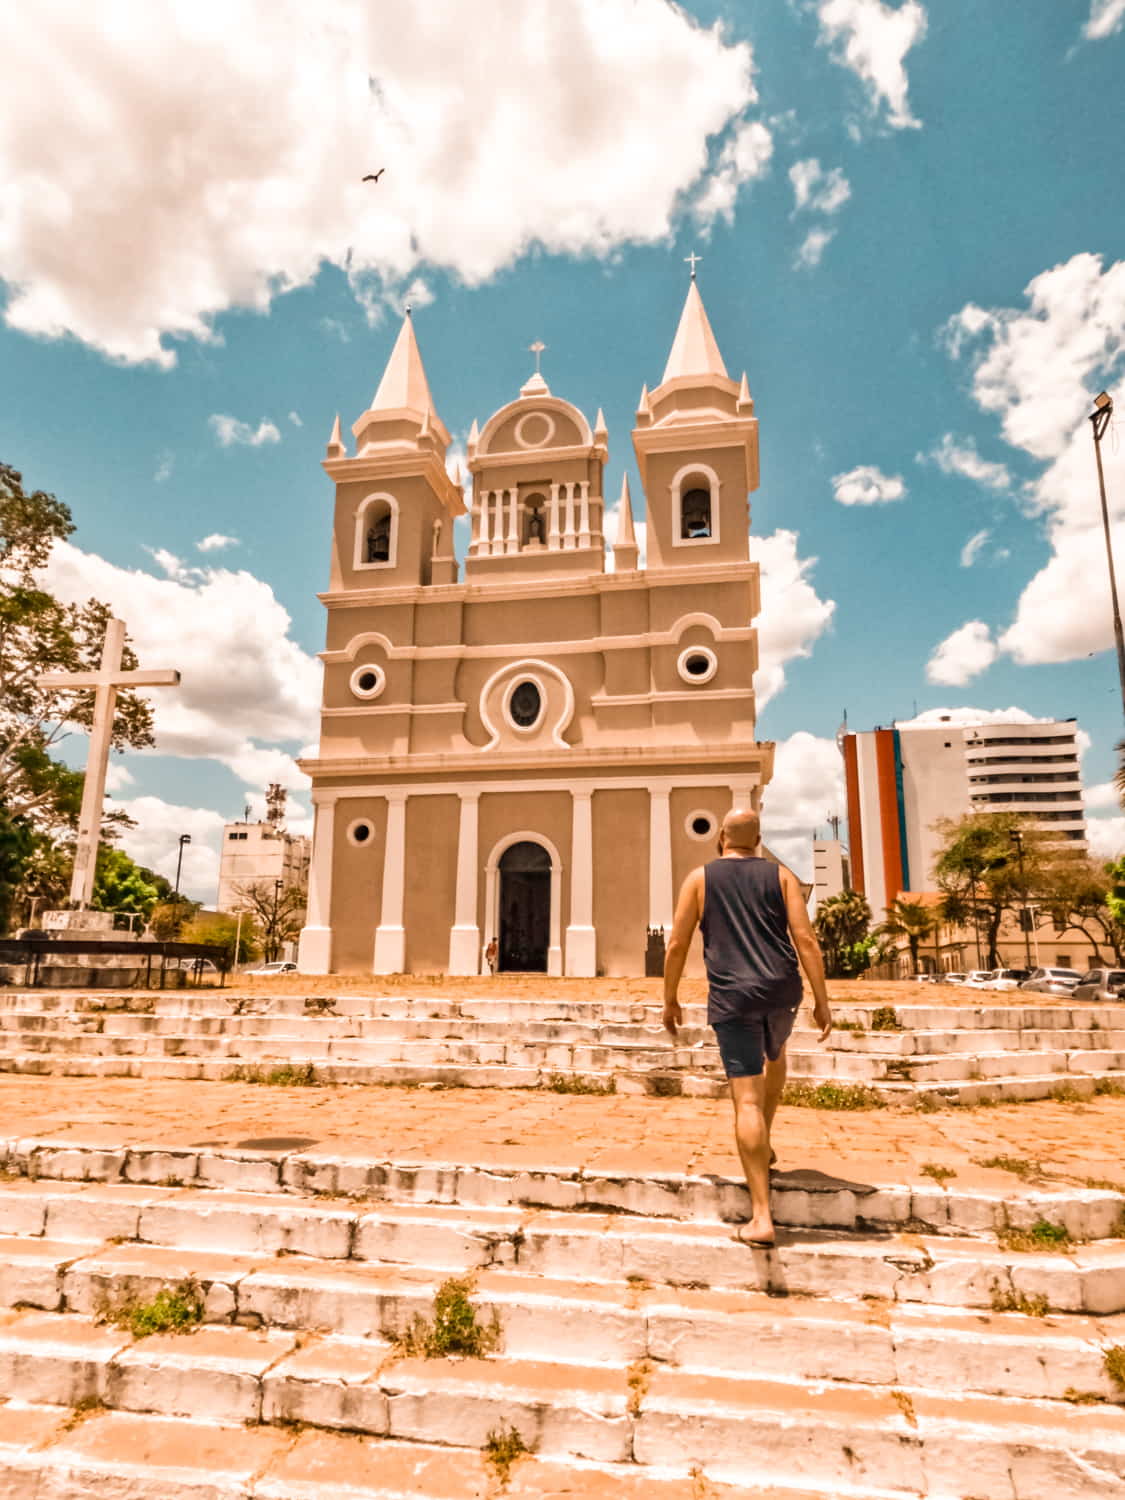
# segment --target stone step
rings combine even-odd
[[[0,1184],[0,1232],[72,1240],[139,1237],[142,1215],[172,1199],[185,1213],[189,1204],[225,1206],[229,1217],[241,1203],[249,1215],[330,1212],[354,1235],[364,1214],[393,1207],[396,1213],[428,1207],[618,1213],[633,1218],[652,1217],[671,1222],[734,1223],[750,1216],[745,1183],[732,1177],[526,1164],[510,1167],[371,1158],[319,1151],[286,1152],[163,1145],[113,1145],[17,1138],[0,1142],[0,1167],[11,1179]],[[1119,1233],[1125,1208],[1123,1193],[1064,1185],[991,1188],[854,1182],[811,1171],[774,1169],[771,1198],[776,1223],[786,1228],[876,1232],[913,1231],[964,1236],[1045,1223],[1061,1226],[1074,1241],[1109,1240]],[[213,1199],[200,1189],[236,1194],[235,1200]]]
[[[1078,1500],[1125,1495],[1125,1410],[1109,1406],[1074,1406],[1012,1398],[962,1397],[824,1383],[795,1383],[694,1374],[640,1364],[627,1368],[572,1367],[509,1359],[386,1359],[355,1344],[349,1354],[313,1343],[286,1357],[235,1332],[226,1351],[213,1329],[124,1351],[107,1374],[107,1395],[159,1417],[166,1407],[233,1404],[226,1421],[259,1403],[262,1423],[248,1432],[258,1437],[277,1424],[333,1428],[409,1443],[445,1446],[479,1454],[495,1431],[509,1426],[540,1459],[585,1461],[626,1470],[635,1466],[747,1485],[772,1483],[778,1475],[816,1494],[857,1485],[915,1495],[963,1495],[967,1475],[979,1500]],[[199,1380],[198,1359],[219,1379]]]
[[[505,1485],[482,1451],[311,1428],[294,1432],[267,1426],[250,1427],[111,1411],[92,1413],[76,1424],[65,1408],[10,1403],[0,1407],[0,1485],[6,1500],[209,1500],[485,1500],[500,1494],[511,1500],[719,1500],[837,1500],[820,1486],[816,1492],[773,1484],[750,1489],[676,1471],[657,1470],[634,1463],[613,1466],[578,1460],[562,1462],[526,1453],[515,1460]],[[905,1492],[847,1487],[848,1500],[909,1500]]]

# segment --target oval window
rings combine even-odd
[[[692,819],[691,827],[694,834],[701,838],[705,837],[712,832],[713,826],[712,820],[705,816],[698,816]]]
[[[542,700],[539,688],[534,682],[527,680],[520,682],[513,691],[510,699],[509,710],[512,721],[519,729],[530,729],[538,721],[542,708]]]
[[[700,654],[692,654],[685,660],[685,669],[690,676],[697,677],[706,675],[710,669],[712,664],[709,658]]]

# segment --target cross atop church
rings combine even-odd
[[[536,374],[540,374],[541,356],[547,347],[541,340],[537,340],[529,346],[529,350],[535,355],[536,363]]]
[[[701,261],[703,257],[698,256],[694,251],[688,256],[684,258],[685,262],[690,264],[691,270],[691,280],[696,280],[696,264]]]
[[[95,701],[70,895],[70,900],[83,910],[92,898],[97,853],[100,837],[106,779],[118,690],[129,688],[178,685],[181,680],[179,670],[167,669],[122,671],[122,662],[125,639],[125,623],[112,617],[107,621],[99,670],[91,672],[61,672],[45,674],[36,680],[39,687],[63,690],[95,690]]]

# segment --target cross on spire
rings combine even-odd
[[[691,281],[696,280],[696,264],[701,261],[703,257],[698,256],[694,251],[688,256],[684,258],[685,262],[690,264],[691,270]]]
[[[536,374],[540,374],[541,355],[547,347],[542,341],[538,339],[529,346],[529,350],[535,355],[536,363]]]

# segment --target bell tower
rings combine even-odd
[[[330,589],[364,589],[454,581],[456,566],[453,560],[452,523],[465,510],[461,492],[448,476],[444,460],[451,438],[434,407],[411,318],[407,313],[372,403],[352,426],[357,452],[348,457],[337,416],[322,466],[337,485]]]
[[[699,292],[693,269],[687,297],[661,383],[651,393],[644,387],[632,436],[647,503],[647,567],[650,572],[672,568],[747,561],[749,513],[748,496],[759,484],[758,429],[745,372],[739,384],[729,377]]]

